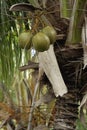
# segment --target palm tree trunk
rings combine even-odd
[[[56,109],[57,109],[54,121],[54,130],[75,130],[76,125],[76,121],[78,117],[78,89],[76,89],[73,85],[69,85],[69,92],[65,95],[63,97],[59,97],[57,100],[56,105]]]
[[[60,65],[61,72],[65,82],[68,88],[68,93],[63,96],[64,97],[58,97],[56,104],[56,111],[54,119],[54,130],[75,130],[76,126],[76,121],[78,117],[78,105],[79,107],[78,102],[79,102],[81,97],[80,93],[79,93],[81,88],[82,88],[81,78],[82,72],[82,59],[81,61],[83,51],[81,46],[75,47],[77,46],[73,46],[71,47],[62,47],[64,48],[58,47],[61,49],[55,49],[55,53],[58,61]]]

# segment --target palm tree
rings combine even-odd
[[[2,68],[2,72],[0,74],[1,80],[8,86],[12,85],[10,81],[14,80],[14,74],[17,70],[20,64],[22,60],[24,65],[29,58],[31,60],[31,50],[29,50],[27,54],[18,47],[17,37],[21,31],[32,28],[35,32],[47,25],[52,25],[56,29],[57,33],[57,39],[54,45],[53,44],[55,54],[54,59],[50,59],[50,66],[46,63],[44,65],[44,57],[50,56],[50,51],[48,50],[47,54],[45,53],[39,54],[40,60],[39,62],[42,62],[44,66],[42,66],[45,73],[38,78],[41,78],[36,80],[35,73],[37,76],[38,70],[38,63],[31,63],[25,66],[20,67],[20,70],[24,71],[24,74],[26,69],[35,69],[34,73],[34,77],[32,80],[28,80],[33,84],[33,80],[37,81],[35,88],[35,93],[33,89],[30,90],[29,84],[19,77],[25,77],[21,74],[18,75],[19,79],[15,83],[14,87],[19,84],[22,87],[18,88],[16,86],[17,99],[18,105],[24,107],[21,109],[15,107],[13,98],[10,102],[11,106],[10,115],[12,111],[12,116],[16,119],[19,129],[19,124],[22,128],[26,128],[26,124],[28,124],[28,130],[32,127],[35,129],[46,129],[51,128],[54,130],[74,130],[76,127],[76,121],[78,118],[79,110],[78,112],[79,103],[84,96],[86,89],[86,68],[83,69],[83,62],[86,67],[86,48],[85,44],[81,45],[81,38],[82,28],[84,21],[85,10],[86,0],[83,1],[79,0],[71,0],[67,2],[67,0],[60,0],[62,1],[57,0],[51,1],[53,0],[45,1],[43,0],[38,2],[38,0],[22,1],[25,2],[30,2],[32,5],[24,4],[23,2],[22,6],[18,5],[14,6],[9,10],[14,11],[21,11],[19,12],[8,12],[9,7],[15,3],[20,2],[16,0],[14,2],[9,0],[6,2],[5,0],[1,0],[1,24],[2,24],[0,33],[1,37],[1,42],[2,42],[0,50],[1,53],[0,68]],[[50,69],[55,69],[50,67],[55,58],[56,55],[57,63],[60,71],[56,73],[62,77],[61,80],[51,82],[51,81],[47,72]],[[14,116],[17,112],[15,108],[19,111],[20,114],[19,118]],[[32,97],[32,104],[25,95]],[[32,105],[31,109],[27,110],[26,105]],[[25,92],[22,86],[25,84],[26,91]],[[53,88],[55,83],[59,88]],[[23,61],[23,54],[27,58]],[[25,108],[29,115],[29,121],[26,111],[25,113]],[[7,90],[5,94],[8,98],[8,93]],[[32,12],[30,13],[26,13],[26,10]],[[26,114],[24,119],[22,114]],[[46,64],[47,69],[48,70],[44,69]],[[12,89],[7,87],[9,91]],[[61,90],[62,86],[65,90]],[[56,96],[56,93],[55,89],[58,91]],[[37,87],[42,85],[42,88]],[[9,126],[12,127],[10,123],[9,122]],[[54,77],[55,73],[51,76]],[[40,96],[44,94],[46,96]],[[22,100],[19,99],[21,96]],[[38,100],[34,99],[37,97]],[[13,120],[8,120],[10,122]],[[8,121],[6,120],[5,124]],[[32,23],[29,25],[28,23]],[[9,100],[11,99],[9,96]],[[32,86],[36,84],[31,85]],[[84,37],[83,40],[84,42]],[[40,75],[40,70],[39,73]],[[4,91],[6,90],[1,90]]]

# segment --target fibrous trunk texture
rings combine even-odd
[[[56,111],[54,121],[54,130],[75,130],[76,126],[76,121],[78,117],[78,102],[79,102],[81,97],[80,90],[85,82],[83,84],[82,82],[84,78],[84,76],[82,76],[84,72],[83,73],[82,62],[82,58],[83,50],[81,46],[68,46],[70,47],[58,46],[64,41],[59,41],[56,46],[55,48],[55,52],[58,62],[59,63],[61,72],[68,89],[68,93],[63,96],[64,97],[59,97],[57,98],[56,107],[55,106]]]
[[[54,130],[75,130],[76,125],[76,121],[78,117],[78,89],[77,89],[73,86],[70,85],[68,88],[69,90],[69,92],[62,97],[60,97],[57,99],[56,106],[56,112],[54,120]]]

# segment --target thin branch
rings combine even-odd
[[[32,126],[31,127],[32,123],[31,125],[33,114],[35,104],[35,100],[38,88],[40,83],[40,79],[43,73],[43,71],[40,67],[39,70],[39,74],[37,82],[35,86],[34,95],[33,96],[32,103],[29,115],[29,119],[28,123],[29,121],[27,130],[31,130]]]
[[[20,67],[19,68],[20,71],[24,71],[28,69],[38,69],[39,67],[39,63],[37,63],[29,61],[28,64],[29,65],[25,65]]]

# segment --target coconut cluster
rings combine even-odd
[[[31,31],[21,33],[19,36],[19,45],[22,49],[26,48],[24,49],[29,49],[33,46],[35,50],[39,52],[43,52],[49,49],[50,44],[53,44],[56,40],[56,33],[55,29],[51,26],[47,26],[45,27],[39,32],[34,35],[33,35]]]

